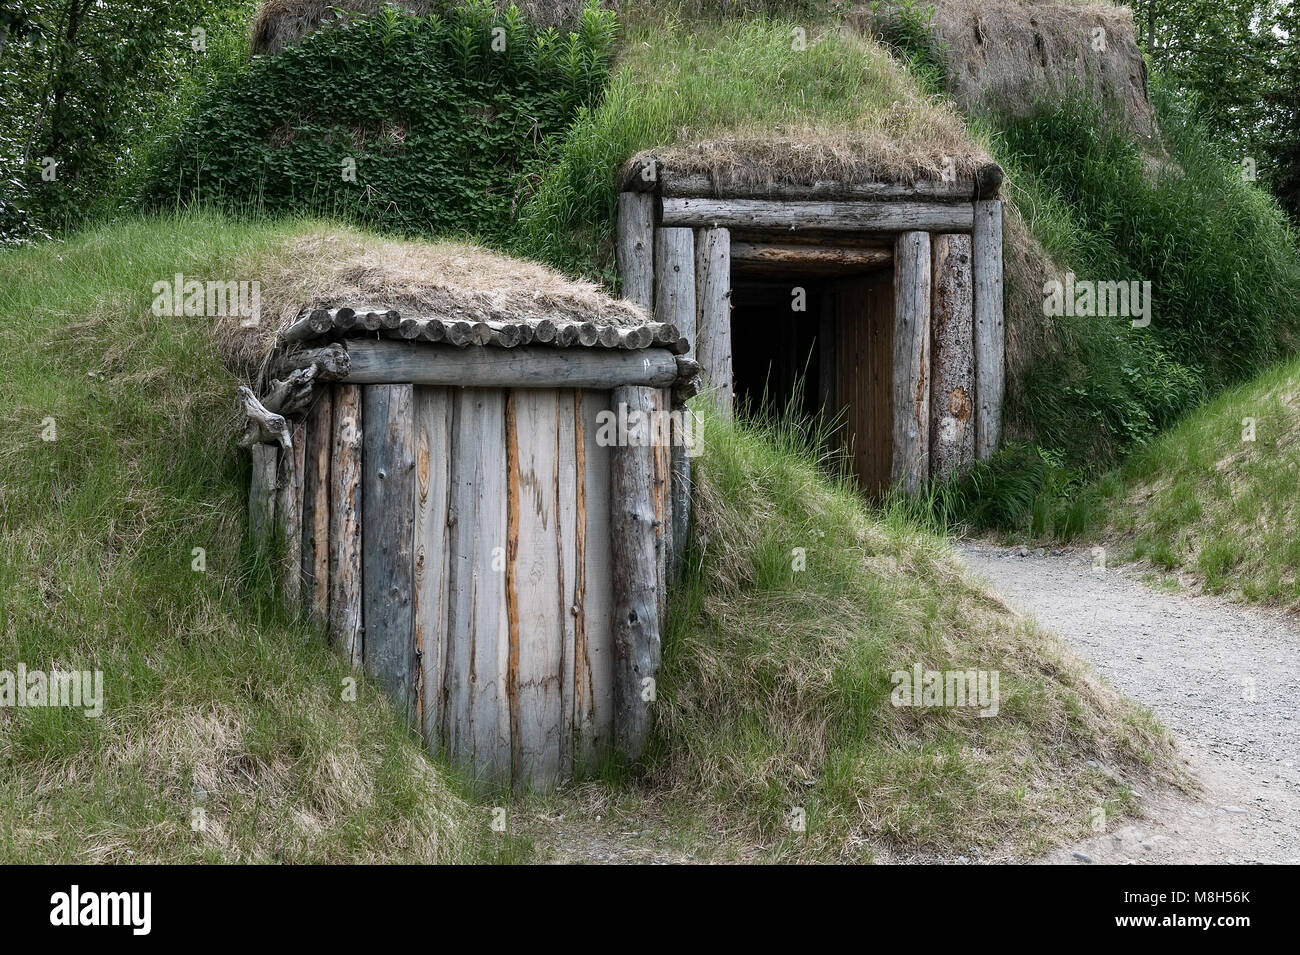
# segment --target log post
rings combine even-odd
[[[332,467],[330,501],[329,560],[331,639],[333,644],[350,662],[353,667],[360,667],[362,660],[362,486],[361,482],[363,421],[360,388],[354,385],[335,385],[333,401]]]
[[[1005,386],[1005,352],[1003,276],[1002,202],[996,199],[976,201],[972,253],[974,296],[974,333],[976,417],[975,454],[981,460],[987,460],[1001,442],[1002,414]]]
[[[929,455],[928,451],[930,370],[929,339],[931,316],[931,238],[928,232],[913,231],[900,234],[896,241],[895,266],[895,312],[892,378],[893,386],[893,446],[891,481],[910,494],[918,492],[928,478]]]
[[[256,548],[260,549],[267,546],[271,538],[275,512],[279,445],[259,442],[250,446],[252,465],[249,499],[249,528],[250,538]]]
[[[975,446],[973,324],[971,258],[971,237],[963,234],[934,235],[932,247],[933,279],[931,335],[933,352],[930,417],[930,473],[937,478],[962,473],[973,460]]]
[[[303,484],[303,513],[302,568],[306,609],[309,616],[322,624],[328,622],[329,586],[330,467],[332,435],[332,389],[326,387],[318,389],[316,399],[306,416],[306,448]]]
[[[621,192],[619,198],[617,229],[617,257],[621,280],[623,297],[643,307],[649,312],[653,306],[654,265],[653,260],[655,195],[641,192]]]
[[[704,228],[698,232],[696,244],[696,295],[697,299],[696,358],[702,366],[705,387],[722,413],[729,418],[732,408],[732,373],[730,259],[730,231],[725,228]]]
[[[306,425],[303,419],[291,423],[292,447],[285,450],[280,456],[276,510],[276,521],[284,542],[282,579],[283,597],[287,606],[295,612],[299,612],[302,589],[301,563],[303,503],[303,478],[305,466]]]
[[[623,756],[635,760],[641,756],[649,739],[651,724],[650,706],[661,653],[657,590],[658,576],[655,517],[655,450],[645,430],[639,431],[613,449],[610,476],[610,528],[614,603],[613,626],[614,648],[614,727],[616,748]],[[614,408],[626,407],[629,422],[638,414],[640,429],[648,429],[656,395],[652,388],[627,386],[614,389],[611,396]]]
[[[362,592],[364,630],[363,659],[365,671],[387,691],[398,711],[414,726],[416,672],[413,606],[415,483],[414,408],[412,385],[369,385],[362,390],[363,443]]]
[[[684,357],[694,358],[697,317],[695,251],[695,233],[689,228],[657,229],[655,257],[656,267],[655,321],[673,325],[690,346]],[[684,402],[673,404],[665,401],[664,410],[671,412],[670,426],[664,433],[672,440],[669,453],[671,474],[668,573],[675,578],[684,552],[689,527],[690,485],[690,462],[678,422],[682,415],[689,414]]]

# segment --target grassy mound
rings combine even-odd
[[[967,576],[945,543],[895,513],[870,511],[846,484],[823,476],[805,433],[790,424],[725,426],[710,420],[698,468],[697,527],[694,561],[676,597],[665,644],[658,748],[649,773],[654,797],[709,821],[709,828],[760,841],[779,859],[863,859],[882,849],[892,855],[976,852],[983,857],[1023,856],[1087,832],[1095,808],[1122,813],[1130,807],[1128,785],[1139,780],[1176,778],[1169,740],[1148,714],[1123,701],[1050,635],[1020,619]],[[976,707],[897,707],[891,702],[893,672],[922,670],[999,672],[998,714],[982,717]],[[791,830],[794,809],[805,811],[806,832]],[[796,548],[802,548],[806,566],[796,570]]]
[[[103,716],[65,708],[0,708],[0,859],[11,862],[158,862],[231,861],[317,862],[466,861],[512,852],[511,844],[491,841],[487,812],[467,804],[457,781],[430,759],[394,716],[378,690],[362,680],[353,703],[345,697],[346,668],[325,649],[323,637],[278,610],[268,568],[243,546],[248,458],[234,446],[234,380],[217,355],[208,319],[152,317],[151,284],[180,272],[199,279],[255,279],[257,262],[312,226],[307,222],[265,226],[206,216],[138,221],[0,255],[0,378],[5,384],[0,482],[0,670],[102,670]]]
[[[652,18],[643,10],[625,26],[622,52],[598,108],[583,112],[554,153],[520,219],[522,250],[574,272],[596,272],[613,282],[612,233],[617,201],[617,169],[638,151],[653,148],[663,156],[691,147],[682,158],[692,167],[703,161],[743,178],[746,163],[812,177],[908,177],[927,171],[936,179],[946,156],[963,160],[979,150],[954,112],[923,93],[904,67],[875,42],[853,31],[784,18],[739,20],[681,19],[658,11]]]
[[[1191,574],[1209,591],[1294,608],[1300,605],[1300,497],[1295,490],[1300,467],[1300,361],[1282,363],[1244,385],[1228,390],[1133,455],[1123,466],[1092,487],[1085,498],[1092,516],[1091,534],[1099,538],[1118,538],[1117,556],[1121,559],[1148,561],[1157,568]]]

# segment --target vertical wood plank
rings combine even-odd
[[[931,334],[932,350],[930,473],[936,477],[946,477],[963,472],[973,460],[975,447],[973,320],[971,256],[971,237],[964,234],[940,234],[933,237],[932,249],[933,277]]]
[[[340,384],[334,386],[332,428],[329,549],[329,596],[331,642],[346,657],[354,668],[360,668],[362,659],[362,543],[361,534],[362,512],[362,438],[364,429],[359,386]]]
[[[616,251],[624,298],[632,301],[650,311],[653,305],[654,264],[653,260],[654,232],[654,209],[655,197],[650,193],[621,192],[619,196]]]
[[[416,463],[415,482],[414,606],[415,641],[419,656],[417,708],[420,726],[427,744],[433,749],[440,743],[449,606],[450,552],[449,509],[450,505],[452,401],[449,389],[419,387],[414,390]]]
[[[505,580],[507,529],[506,482],[505,395],[497,389],[464,389],[453,392],[456,402],[453,435],[451,500],[452,546],[449,629],[450,643],[446,657],[444,734],[449,754],[483,779],[509,780],[511,765],[511,740],[508,689],[509,644]]]
[[[599,414],[614,407],[610,391],[583,391],[576,412],[581,427],[574,433],[580,483],[577,534],[580,554],[576,565],[581,576],[576,592],[580,597],[575,638],[575,664],[578,668],[575,680],[575,757],[579,767],[592,767],[611,750],[614,742],[614,642],[613,631],[614,595],[610,505],[611,474],[614,446],[597,441]]]
[[[696,343],[697,359],[701,365],[705,388],[723,414],[729,416],[732,410],[733,372],[731,336],[730,233],[727,228],[706,228],[699,230],[696,239],[696,292],[697,304]]]
[[[655,288],[654,307],[656,320],[673,324],[692,346],[685,356],[693,359],[697,320],[694,230],[689,228],[660,228],[656,230],[655,262]]]
[[[306,416],[303,492],[304,503],[303,520],[302,569],[305,608],[310,617],[322,623],[328,622],[329,594],[329,572],[330,472],[332,434],[332,391],[327,387],[318,390],[314,401]]]
[[[610,478],[610,531],[614,577],[615,716],[615,745],[622,755],[632,760],[641,757],[650,736],[652,711],[649,702],[643,699],[647,683],[657,678],[660,648],[655,512],[655,453],[650,443],[631,437],[613,450]],[[629,422],[636,413],[646,422],[655,405],[655,389],[625,385],[612,391],[614,407],[626,405]]]
[[[548,789],[559,777],[563,723],[561,674],[567,607],[562,606],[564,591],[561,568],[559,516],[559,397],[554,390],[520,389],[509,392],[506,413],[509,532],[507,590],[512,608],[510,624],[513,660],[512,722],[514,747],[514,776],[516,781]]]
[[[269,545],[274,525],[279,446],[273,444],[257,443],[251,447],[251,471],[249,501],[249,533],[254,546],[259,549]]]
[[[301,559],[303,510],[304,506],[303,485],[305,465],[306,427],[304,419],[299,419],[291,424],[291,449],[280,455],[276,511],[276,521],[284,543],[282,570],[282,594],[286,605],[296,613],[300,611],[302,588]]]
[[[896,240],[895,263],[895,306],[893,368],[893,434],[892,481],[910,494],[920,490],[928,478],[929,398],[931,295],[931,240],[928,232],[913,231],[900,234]]]
[[[974,297],[975,409],[976,455],[979,460],[987,460],[1000,444],[1005,386],[1005,349],[1003,277],[1003,245],[1002,204],[1000,200],[976,201],[972,243]]]
[[[579,579],[578,511],[581,505],[579,488],[582,482],[577,445],[581,424],[580,391],[562,390],[557,395],[557,563],[559,570],[559,616],[561,623],[560,676],[560,709],[559,774],[561,778],[571,778],[575,770],[576,657],[577,621],[582,602]]]
[[[414,438],[413,386],[406,384],[364,386],[362,393],[363,418],[366,423],[363,438],[362,482],[363,486],[363,608],[364,632],[363,661],[366,672],[388,692],[398,710],[414,725],[416,676],[413,613]]]

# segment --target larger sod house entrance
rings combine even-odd
[[[986,165],[969,178],[950,182],[781,184],[769,178],[761,187],[716,182],[710,174],[679,173],[649,154],[633,160],[625,170],[619,211],[618,250],[625,295],[685,331],[717,404],[728,413],[736,402],[752,408],[764,395],[805,415],[823,409],[843,422],[837,437],[850,454],[862,491],[875,496],[894,484],[914,493],[931,477],[958,473],[976,459],[989,457],[1000,441],[1004,376],[1000,168]]]
[[[874,497],[889,487],[892,458],[892,250],[876,245],[839,251],[834,262],[823,261],[827,246],[768,245],[733,241],[731,333],[734,401],[739,409],[753,411],[764,405],[773,411],[807,419],[819,415],[836,426],[833,440],[845,451],[861,491]]]

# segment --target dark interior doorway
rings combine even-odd
[[[820,414],[840,424],[833,441],[848,455],[850,468],[863,492],[874,497],[889,486],[892,449],[892,332],[893,310],[892,268],[847,275],[793,275],[734,274],[732,281],[732,345],[734,382],[738,412],[749,415],[762,408],[807,419]]]

